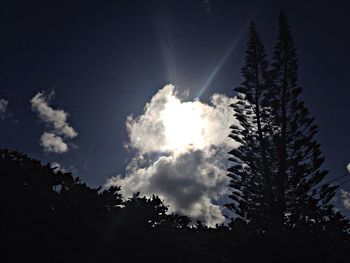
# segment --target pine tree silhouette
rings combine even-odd
[[[321,222],[332,215],[332,205],[330,201],[335,194],[337,186],[333,185],[321,184],[329,172],[321,169],[324,159],[321,154],[320,146],[315,139],[317,128],[308,110],[299,96],[302,90],[298,83],[298,63],[295,45],[285,13],[280,11],[278,29],[278,39],[275,47],[271,72],[273,82],[268,97],[272,110],[273,144],[275,156],[272,160],[276,167],[275,183],[276,195],[275,226],[281,230],[285,224],[292,226],[303,223],[308,224],[315,222]]]
[[[229,196],[234,202],[226,206],[232,210],[244,220],[257,225],[262,228],[266,228],[271,222],[272,189],[271,178],[270,145],[269,140],[271,132],[269,123],[270,109],[266,103],[266,96],[269,86],[270,72],[269,72],[265,49],[263,45],[256,29],[255,24],[251,21],[247,45],[245,64],[241,71],[244,79],[243,83],[234,90],[237,92],[237,101],[232,106],[235,112],[235,117],[239,122],[239,126],[233,125],[230,137],[242,144],[239,147],[230,151],[231,156],[230,160],[234,162],[233,166],[229,168],[230,186],[233,190],[232,194]]]

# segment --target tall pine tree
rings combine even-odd
[[[240,86],[235,89],[237,93],[237,102],[231,105],[235,112],[235,116],[239,122],[240,126],[233,125],[230,137],[242,144],[238,147],[230,152],[231,156],[230,160],[235,164],[229,169],[230,185],[233,191],[230,197],[233,201],[228,207],[241,217],[245,221],[250,222],[259,226],[259,228],[264,228],[270,222],[271,210],[272,192],[271,177],[269,140],[271,132],[269,122],[270,110],[265,99],[269,82],[269,72],[265,49],[259,35],[253,22],[250,25],[246,52],[245,65],[241,70],[244,80]]]
[[[315,139],[317,128],[312,117],[299,96],[302,90],[298,83],[298,63],[295,46],[287,19],[286,15],[280,11],[278,29],[278,39],[275,47],[271,72],[273,83],[269,90],[268,99],[272,108],[273,126],[275,131],[273,137],[273,145],[276,158],[273,159],[276,168],[274,176],[274,181],[276,192],[276,207],[274,219],[277,227],[281,227],[286,224],[294,225],[303,222],[315,222],[315,220],[323,220],[324,216],[319,213],[325,209],[330,213],[332,207],[329,202],[335,194],[336,186],[323,185],[319,185],[329,172],[321,169],[324,159],[321,155],[320,146]]]

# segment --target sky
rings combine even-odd
[[[0,10],[1,51],[0,68],[0,147],[16,149],[42,161],[54,163],[67,171],[71,171],[93,187],[113,183],[122,184],[126,196],[137,190],[149,195],[153,193],[161,195],[174,210],[214,224],[223,220],[218,204],[224,202],[226,191],[224,186],[227,181],[222,175],[225,168],[225,151],[234,145],[225,140],[228,122],[220,121],[222,117],[230,116],[228,109],[221,107],[235,96],[233,89],[243,81],[239,71],[243,65],[248,23],[254,19],[270,56],[276,39],[277,15],[281,8],[287,13],[298,50],[300,69],[300,83],[304,89],[302,96],[319,126],[318,140],[326,160],[324,168],[330,170],[330,179],[345,174],[347,165],[350,161],[349,83],[350,69],[350,22],[348,1],[226,1],[222,0],[160,1],[7,1]],[[177,105],[180,110],[190,106],[194,115],[202,115],[206,126],[214,131],[201,141],[197,141],[185,152],[179,152],[179,146],[188,141],[167,142],[155,139],[173,124],[161,123],[160,112],[170,105]],[[339,195],[343,208],[350,208],[350,184],[344,184]],[[163,128],[147,131],[157,120]],[[177,177],[171,173],[178,170],[190,172]],[[174,112],[169,109],[167,114],[174,117]],[[200,166],[209,160],[210,166]],[[154,156],[154,150],[162,153]],[[180,186],[173,190],[172,185]],[[193,187],[186,190],[184,186]]]

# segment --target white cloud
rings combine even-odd
[[[340,195],[342,203],[345,208],[350,210],[350,192],[348,192],[343,189],[341,189],[340,192],[341,195]]]
[[[0,98],[0,119],[4,119],[6,115],[7,107],[9,102],[7,100]]]
[[[350,162],[346,167],[347,170],[350,174]]]
[[[39,92],[31,99],[31,107],[34,112],[38,113],[39,118],[46,123],[51,126],[52,130],[49,132],[45,132],[41,137],[41,144],[45,151],[49,152],[62,153],[68,151],[68,145],[64,142],[63,138],[67,138],[70,139],[75,137],[79,134],[68,124],[67,120],[69,113],[63,110],[59,109],[57,110],[52,108],[49,103],[54,94],[53,92],[47,96],[43,92]]]
[[[63,153],[68,151],[68,145],[64,142],[62,138],[58,136],[53,133],[48,132],[44,132],[41,137],[40,139],[40,143],[46,152]]]
[[[150,196],[157,193],[169,207],[171,212],[176,212],[190,217],[195,220],[201,220],[211,226],[224,221],[221,204],[223,203],[227,193],[228,178],[225,173],[228,165],[226,152],[237,145],[228,136],[230,131],[229,127],[235,122],[232,109],[227,106],[234,101],[224,95],[214,94],[211,100],[211,104],[206,104],[197,100],[184,102],[179,99],[173,85],[167,85],[156,93],[145,107],[143,115],[135,117],[128,115],[126,124],[130,139],[128,146],[138,151],[128,166],[124,177],[120,176],[112,177],[107,181],[106,186],[115,185],[120,185],[124,196],[129,197],[135,192],[139,192],[143,195]]]
[[[215,145],[223,145],[232,144],[232,141],[228,141],[229,127],[234,122],[233,111],[227,106],[232,103],[232,99],[220,94],[214,94],[211,99],[212,105],[205,104],[197,100],[196,101],[182,102],[178,97],[173,85],[166,85],[153,96],[150,102],[146,104],[143,115],[134,118],[132,115],[128,116],[126,124],[130,139],[130,146],[137,149],[142,153],[174,151],[186,145],[192,146],[196,149],[203,149]]]
[[[77,136],[77,133],[67,122],[68,113],[62,110],[56,110],[49,106],[49,102],[52,97],[55,93],[51,93],[48,97],[43,92],[39,92],[32,98],[31,102],[32,110],[38,113],[41,120],[45,122],[53,125],[56,133],[63,135],[68,138],[73,138]]]

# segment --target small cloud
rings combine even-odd
[[[33,111],[37,113],[40,119],[51,127],[51,132],[45,132],[41,137],[41,144],[45,151],[49,152],[62,153],[68,151],[68,145],[64,141],[64,139],[71,139],[77,136],[78,134],[73,127],[68,124],[67,120],[69,113],[61,109],[53,109],[49,104],[50,100],[54,97],[54,93],[52,92],[46,96],[44,92],[38,92],[31,100],[31,107]]]
[[[64,136],[68,138],[73,138],[78,135],[76,131],[67,123],[67,118],[70,114],[60,109],[56,110],[49,106],[50,99],[54,96],[53,92],[47,96],[42,92],[38,92],[32,99],[31,102],[32,110],[38,113],[40,119],[47,123],[52,124],[56,133]]]
[[[44,151],[49,152],[60,153],[64,153],[68,151],[68,145],[64,142],[62,138],[58,136],[53,133],[48,132],[44,132],[41,137],[40,140],[40,144],[44,149]]]
[[[346,167],[347,170],[350,174],[350,162]]]
[[[340,197],[343,205],[346,209],[350,210],[350,192],[348,192],[343,189],[341,189],[340,192]]]
[[[7,100],[0,98],[0,119],[4,119],[6,116],[7,109],[9,102]]]

